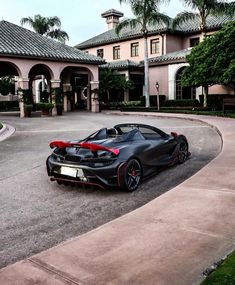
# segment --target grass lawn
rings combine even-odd
[[[205,279],[201,284],[202,285],[234,285],[235,283],[235,251],[230,255],[228,256],[222,264]]]

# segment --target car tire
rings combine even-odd
[[[181,164],[185,162],[188,156],[188,146],[187,142],[183,139],[181,139],[179,143],[179,148],[178,159],[178,163]]]
[[[141,166],[140,162],[136,159],[130,159],[126,164],[121,180],[121,188],[129,192],[133,192],[134,191],[138,188],[141,178],[141,172],[142,174]]]

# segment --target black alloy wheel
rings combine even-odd
[[[181,164],[185,162],[188,156],[188,145],[186,141],[185,140],[181,140],[180,143],[178,158],[178,163]]]
[[[130,192],[134,191],[137,189],[140,182],[141,176],[141,166],[138,160],[134,159],[130,159],[127,163],[125,171],[123,175],[123,179],[122,188]]]

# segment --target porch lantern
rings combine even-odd
[[[158,112],[160,110],[160,106],[159,93],[159,89],[160,85],[158,81],[156,81],[155,85],[157,92],[157,106]]]

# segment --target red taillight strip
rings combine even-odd
[[[70,147],[79,146],[82,148],[88,149],[92,151],[92,152],[96,152],[100,150],[107,151],[112,153],[116,155],[120,154],[119,153],[119,149],[111,148],[104,147],[104,146],[91,143],[86,142],[78,143],[72,143],[60,141],[54,141],[49,144],[50,148],[55,148],[55,147],[59,148],[63,148]]]

